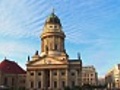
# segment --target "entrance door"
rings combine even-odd
[[[50,70],[49,69],[45,69],[44,74],[45,75],[44,78],[45,81],[43,82],[45,82],[44,85],[46,89],[47,90],[50,86]]]

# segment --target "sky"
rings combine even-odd
[[[40,46],[41,42],[40,40],[40,36],[41,32],[43,29],[46,18],[50,15],[54,7],[55,13],[60,19],[63,27],[63,31],[66,33],[65,46],[66,50],[71,60],[72,59],[77,58],[78,51],[81,55],[83,66],[89,65],[93,65],[96,69],[99,75],[99,77],[103,77],[107,72],[110,69],[115,65],[119,63],[120,63],[120,0],[0,0],[0,63],[5,57],[8,59],[13,60],[16,62],[26,70],[26,66],[27,60],[28,55],[33,56],[36,50],[39,50],[39,54],[41,49]]]

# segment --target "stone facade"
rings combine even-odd
[[[60,19],[52,12],[45,22],[45,24],[43,30],[43,31],[40,37],[41,37],[41,53],[39,54],[38,50],[32,58],[33,59],[28,58],[28,61],[26,65],[27,67],[27,81],[26,89],[29,90],[63,90],[63,88],[67,86],[70,87],[77,86],[81,86],[81,78],[82,62],[80,56],[81,55],[78,55],[78,59],[73,60],[69,59],[69,57],[66,52],[64,43],[65,39],[65,35],[63,31],[62,30],[62,26],[60,22]]]
[[[110,70],[108,72],[105,76],[105,81],[107,85],[107,88],[110,89],[120,89],[120,64],[119,64],[117,65],[116,65]]]
[[[106,85],[105,81],[105,77],[99,77],[98,80],[98,85],[101,86],[105,86]]]
[[[98,83],[98,78],[97,73],[94,67],[95,66],[85,66],[83,67],[82,68],[82,85],[86,84],[93,85],[97,85]]]
[[[0,63],[0,87],[4,86],[5,87],[9,88],[11,90],[25,90],[26,78],[26,73],[18,64],[13,61],[11,61],[6,59],[4,60]]]

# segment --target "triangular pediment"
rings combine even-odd
[[[68,60],[58,60],[57,58],[49,57],[44,57],[46,58],[42,58],[32,62],[30,65],[44,65],[44,64],[46,65],[49,64],[47,65],[52,64],[66,64],[66,61]]]

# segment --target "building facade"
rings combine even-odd
[[[115,65],[111,70],[109,70],[105,77],[105,81],[107,85],[108,89],[120,89],[120,64]]]
[[[85,84],[93,85],[97,85],[98,83],[98,75],[94,66],[86,66],[82,67],[82,85],[87,85]]]
[[[26,79],[26,73],[18,64],[13,61],[11,61],[7,59],[3,60],[0,64],[0,87],[3,88],[1,87],[6,87],[10,89],[8,90],[25,90],[25,86],[26,82],[25,83]]]
[[[98,86],[106,86],[105,79],[105,77],[102,77],[98,78]]]
[[[74,86],[81,86],[81,77],[82,71],[81,73],[82,67],[82,62],[79,54],[78,57],[79,58],[72,60],[74,59],[69,59],[69,57],[65,49],[65,34],[62,29],[62,25],[59,18],[56,16],[54,12],[52,12],[46,20],[44,25],[42,33],[40,37],[41,39],[41,52],[36,51],[35,55],[34,55],[31,60],[28,56],[28,61],[26,65],[27,67],[27,81],[26,89],[29,90],[63,90],[65,86],[66,87],[70,87],[72,88]]]

